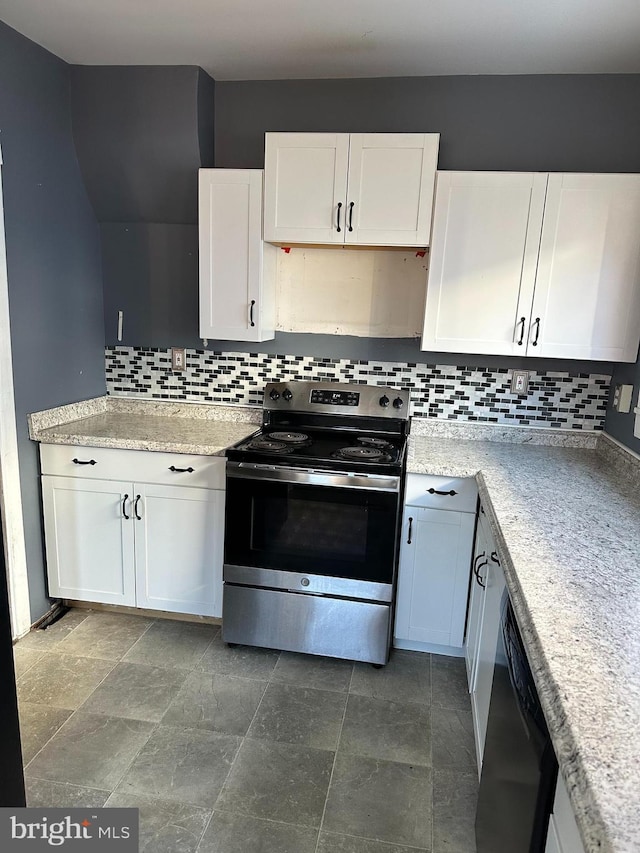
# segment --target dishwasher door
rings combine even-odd
[[[501,621],[498,639],[476,820],[477,853],[540,853],[544,850],[557,772],[557,763],[511,603],[505,589],[501,606]]]

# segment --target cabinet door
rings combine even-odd
[[[489,542],[489,561],[485,569],[480,572],[485,587],[483,615],[477,645],[474,687],[471,696],[472,714],[473,718],[478,768],[480,774],[487,727],[498,636],[500,628],[500,608],[505,585],[504,574],[498,561],[496,553],[493,549],[493,542]]]
[[[431,351],[491,354],[525,354],[545,198],[547,175],[532,173],[459,172],[438,172],[436,190],[422,349]]]
[[[434,187],[439,141],[439,134],[371,134],[350,134],[349,164],[345,242],[352,244],[393,246],[428,246],[429,242]]]
[[[640,333],[640,175],[570,174],[554,174],[549,176],[528,354],[539,356],[636,362]]]
[[[349,138],[349,134],[313,133],[267,133],[265,137],[265,174],[264,239],[271,242],[314,243],[344,243],[344,236]]]
[[[396,609],[395,637],[401,640],[462,648],[474,523],[476,517],[471,513],[421,508],[407,506],[404,515],[403,538],[401,546]]]
[[[545,848],[544,853],[564,853],[559,839],[553,813],[550,817]]]
[[[200,337],[213,339],[259,341],[274,338],[275,248],[262,243],[262,170],[201,169],[199,173],[199,237]]]
[[[584,853],[584,848],[566,786],[560,772],[557,779],[553,810],[550,820],[549,832],[545,853]]]
[[[474,691],[477,665],[477,651],[484,609],[486,587],[481,585],[476,575],[479,571],[481,581],[489,561],[488,540],[488,534],[484,515],[481,508],[477,528],[472,560],[468,610],[465,645],[465,657],[469,690],[470,694]]]
[[[137,592],[137,605],[141,607],[168,611],[220,617],[222,610],[222,576],[224,517],[224,491],[144,484],[135,484],[135,499],[134,503]]]
[[[134,531],[131,509],[132,485],[124,482],[95,480],[75,477],[42,476],[44,519],[49,590],[52,596],[84,601],[135,606]]]

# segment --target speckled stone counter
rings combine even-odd
[[[213,455],[221,454],[230,446],[255,431],[261,419],[261,410],[242,407],[208,406],[158,402],[142,402],[117,398],[97,398],[91,401],[65,406],[39,413],[30,416],[30,435],[34,440],[44,443]]]
[[[629,853],[640,850],[640,500],[630,459],[630,476],[623,475],[615,460],[619,452],[605,436],[600,450],[411,436],[408,461],[409,472],[454,476],[475,476],[489,516],[559,762],[572,801],[586,851]]]

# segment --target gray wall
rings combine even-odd
[[[82,183],[71,131],[69,66],[0,22],[0,126],[4,165],[2,170],[17,427],[32,616],[34,620],[48,610],[43,555],[37,446],[28,439],[26,413],[105,393],[102,290],[98,226]]]
[[[201,69],[194,66],[75,66],[71,69],[73,130],[82,172],[101,228],[106,342],[116,343],[118,311],[124,312],[123,343],[147,343],[159,336],[173,339],[186,330],[197,333],[198,293],[197,169],[214,165],[214,81]]]
[[[633,408],[638,405],[638,394],[640,390],[640,357],[635,364],[615,365],[612,383],[612,388],[617,384],[630,384],[634,386],[632,400],[631,413],[621,414],[612,409],[612,395],[610,397],[606,421],[606,430],[615,438],[640,455],[640,439],[633,435],[635,419]]]
[[[216,167],[262,168],[264,160],[264,131],[440,132],[440,169],[572,171],[640,171],[640,75],[558,75],[554,76],[497,76],[236,82],[218,82],[216,90]]]

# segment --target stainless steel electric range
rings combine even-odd
[[[227,451],[227,473],[223,616],[224,642],[296,651],[382,664],[387,663],[391,636],[398,549],[400,509],[409,423],[409,393],[388,387],[310,382],[270,383],[266,386],[262,429]]]

